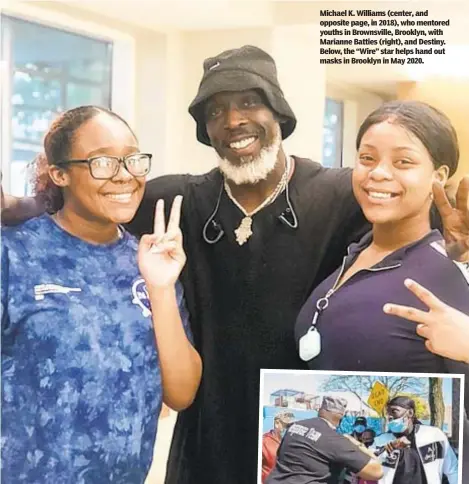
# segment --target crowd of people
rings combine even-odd
[[[378,434],[369,425],[365,416],[356,417],[351,435],[338,432],[348,404],[346,399],[327,396],[323,400],[317,417],[301,420],[291,419],[287,424],[283,423],[285,411],[281,411],[274,419],[274,430],[263,435],[262,454],[262,484],[305,484],[312,483],[335,484],[438,484],[459,484],[458,459],[445,434],[440,428],[424,424],[417,418],[415,400],[405,396],[396,396],[386,403],[385,431]],[[273,433],[278,432],[279,428],[284,432],[277,446],[276,460],[271,459],[272,446],[267,443]],[[277,421],[282,421],[283,427],[277,427]]]
[[[456,133],[445,115],[427,104],[413,101],[388,102],[369,115],[358,132],[356,169],[327,169],[316,162],[286,153],[281,142],[294,132],[297,120],[279,85],[275,63],[269,54],[254,46],[243,46],[204,60],[201,84],[188,110],[195,121],[197,140],[213,149],[219,165],[204,175],[167,175],[144,182],[153,156],[140,152],[135,134],[122,118],[100,107],[82,106],[61,114],[49,129],[44,142],[44,155],[37,160],[36,197],[18,199],[2,192],[2,470],[11,482],[142,483],[150,466],[160,406],[163,401],[179,411],[166,472],[166,484],[244,484],[256,481],[259,378],[260,368],[445,372],[467,373],[469,362],[469,318],[467,274],[460,263],[469,260],[469,178],[462,181],[453,207],[444,193],[444,184],[458,167],[459,151]],[[375,479],[382,469],[362,448],[348,464],[351,470]],[[321,428],[331,435],[340,404],[325,404]],[[370,342],[368,353],[355,352],[357,340]],[[440,216],[430,217],[434,205]]]

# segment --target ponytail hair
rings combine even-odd
[[[55,184],[50,177],[49,172],[49,167],[50,165],[45,155],[46,154],[38,154],[32,162],[32,170],[33,168],[32,179],[33,191],[36,197],[41,199],[48,213],[55,213],[63,207],[64,201],[62,189]]]

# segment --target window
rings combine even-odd
[[[342,166],[342,154],[343,132],[343,102],[334,100],[330,98],[326,98],[323,133],[323,143],[322,164],[327,167],[334,168],[338,168]]]
[[[44,135],[53,119],[62,111],[84,104],[93,104],[111,108],[112,43],[9,16],[2,15],[1,43],[2,47],[1,58],[6,67],[4,76],[1,80],[4,87],[2,94],[4,101],[2,105],[2,170],[4,182],[11,194],[17,196],[31,195],[27,165],[43,150],[42,143]]]

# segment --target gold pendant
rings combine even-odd
[[[252,218],[248,216],[247,216],[242,219],[241,223],[238,228],[234,232],[236,236],[236,239],[239,245],[243,245],[249,239],[252,234],[253,233],[251,229],[252,225]]]

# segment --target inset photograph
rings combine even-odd
[[[304,371],[280,370],[261,370],[259,431],[258,484],[462,484],[462,438],[464,399],[464,375]]]

